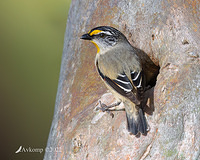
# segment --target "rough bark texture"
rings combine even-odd
[[[133,160],[144,159],[148,160],[157,159],[190,159],[195,160],[200,159],[200,57],[200,2],[196,0],[143,0],[139,1],[125,0],[72,0],[71,8],[69,14],[66,31],[60,76],[54,116],[47,146],[50,150],[46,150],[44,160],[59,159],[100,159],[135,159]],[[161,67],[154,90],[154,102],[155,110],[152,116],[146,116],[151,129],[147,136],[142,136],[139,138],[129,135],[126,126],[126,118],[124,112],[114,112],[114,119],[109,114],[94,110],[100,98],[103,103],[110,104],[115,101],[112,95],[108,93],[97,73],[94,64],[96,49],[93,44],[79,39],[82,34],[99,25],[107,25],[115,27],[125,34],[132,45],[142,50],[149,55],[156,65]]]

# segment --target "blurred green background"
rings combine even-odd
[[[45,149],[52,120],[57,89],[60,67],[67,16],[71,0],[62,0],[58,1],[48,0],[1,0],[0,3],[0,117],[1,159],[5,159],[14,160],[18,159],[22,160],[38,160],[43,159],[44,153],[21,153],[15,154],[15,151],[21,146],[28,148],[41,148]]]

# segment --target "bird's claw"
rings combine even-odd
[[[113,118],[114,118],[114,114],[109,110],[110,107],[103,103],[100,102],[102,101],[99,101],[100,107],[97,107],[97,110],[101,110],[102,112],[106,112]]]

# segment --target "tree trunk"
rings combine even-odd
[[[144,159],[148,160],[157,159],[190,159],[195,160],[200,158],[200,57],[200,2],[196,0],[147,0],[137,1],[127,0],[123,1],[117,0],[72,0],[71,6],[67,23],[62,61],[54,116],[44,159],[46,160],[69,159],[83,160],[84,159],[128,159],[135,160]],[[154,91],[154,104],[155,110],[152,115],[146,115],[150,129],[147,136],[142,136],[138,138],[128,133],[126,125],[126,117],[124,112],[114,112],[114,118],[105,112],[96,111],[95,108],[98,104],[99,98],[104,103],[109,105],[115,101],[112,95],[108,92],[95,69],[94,60],[96,53],[96,49],[94,45],[88,42],[80,40],[81,35],[93,28],[101,25],[107,25],[115,27],[123,33],[128,39],[131,44],[147,53],[154,63],[160,66],[160,71]]]

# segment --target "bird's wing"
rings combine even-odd
[[[131,71],[131,78],[133,85],[134,85],[137,92],[136,95],[137,95],[136,97],[140,100],[144,99],[143,98],[145,83],[145,77],[143,73],[143,71],[135,72],[137,71]]]
[[[126,97],[131,100],[131,101],[137,105],[141,103],[140,102],[137,97],[136,95],[137,89],[134,88],[139,88],[141,85],[141,72],[139,73],[135,72],[131,72],[132,84],[129,79],[125,73],[118,74],[118,77],[115,79],[111,79],[103,74],[100,70],[97,63],[96,65],[97,67],[98,72],[102,79],[111,87],[120,94],[125,97]],[[135,93],[133,92],[134,90],[135,92]]]
[[[135,71],[131,71],[131,74],[130,72],[133,85],[137,88],[137,89],[142,87],[142,71],[137,72]]]

